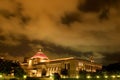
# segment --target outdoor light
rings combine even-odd
[[[120,75],[117,75],[118,78],[120,78]]]
[[[110,77],[114,78],[117,76],[113,75]]]
[[[103,77],[108,78],[108,76],[106,75]]]
[[[64,75],[63,78],[66,78]]]
[[[53,78],[55,76],[52,74],[50,74],[50,78]]]
[[[90,76],[85,77],[89,79],[92,77]]]
[[[77,79],[80,78],[78,75],[76,77]]]
[[[23,78],[26,79],[27,77],[27,75],[23,75]]]
[[[1,79],[3,77],[1,73],[0,76]]]
[[[100,76],[96,76],[96,78],[100,78]]]

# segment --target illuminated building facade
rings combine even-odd
[[[84,60],[79,58],[73,57],[65,58],[50,60],[49,59],[43,52],[40,51],[35,54],[37,55],[35,55],[29,59],[28,58],[28,62],[27,63],[23,63],[22,66],[26,71],[28,74],[28,76],[33,77],[39,77],[48,76],[52,74],[53,73],[59,73],[62,77],[63,72],[62,74],[62,70],[64,73],[64,69],[67,73],[67,76],[70,77],[75,77],[79,74],[81,74],[78,72],[82,71],[91,72],[96,72],[96,70],[100,70],[102,69],[102,65],[98,64],[93,62],[93,59],[92,61]]]

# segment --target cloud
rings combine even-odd
[[[115,52],[111,53],[102,53],[102,55],[104,55],[103,61],[104,60],[102,63],[106,64],[106,65],[110,63],[119,63],[120,62],[119,55],[120,57],[120,52]]]
[[[101,0],[96,1],[94,0],[55,0],[51,1],[47,0],[35,0],[37,1],[31,0],[1,0],[0,5],[0,33],[1,41],[0,39],[1,47],[4,46],[10,49],[7,50],[14,54],[16,53],[10,51],[14,49],[13,48],[22,50],[23,49],[22,55],[28,52],[31,56],[31,53],[28,51],[39,47],[41,48],[45,48],[49,53],[52,52],[56,54],[61,49],[60,53],[65,53],[69,52],[71,53],[69,55],[73,55],[71,52],[75,55],[79,55],[84,57],[86,55],[82,55],[81,52],[111,52],[120,51],[118,47],[120,46],[120,37],[119,39],[120,33],[120,25],[119,20],[120,16],[119,13],[120,11],[119,0],[108,0],[108,2]],[[101,56],[105,56],[98,53],[96,54],[90,54],[98,57]],[[50,44],[47,44],[41,45],[45,42]],[[12,49],[10,48],[12,45]],[[26,48],[24,49],[24,47],[28,47]],[[56,49],[58,50],[54,50],[54,48]],[[37,41],[37,43],[34,42]],[[68,50],[66,49],[69,48]]]
[[[22,57],[18,56],[20,57],[16,56],[13,56],[8,53],[2,53],[1,52],[0,57],[4,57],[2,58],[12,60],[17,60],[22,62],[24,58],[21,56]]]
[[[81,6],[82,5],[88,6],[85,4],[90,4],[91,6],[91,2],[87,1],[86,0],[84,5],[84,1],[81,1],[80,3],[78,0],[66,0],[65,2],[61,1],[58,1],[54,0],[54,3],[47,0],[41,1],[43,0],[38,0],[35,2],[32,0],[27,0],[23,1],[19,0],[12,0],[15,2],[13,3],[12,3],[8,0],[10,5],[9,9],[6,8],[6,11],[10,12],[12,10],[10,9],[14,9],[12,13],[15,15],[10,20],[5,18],[2,15],[1,22],[2,20],[1,28],[3,32],[2,34],[6,35],[7,34],[11,34],[15,36],[17,39],[17,35],[19,38],[19,35],[24,35],[30,39],[31,40],[42,40],[49,41],[55,43],[59,45],[66,46],[77,47],[81,45],[105,45],[111,45],[118,44],[118,41],[115,41],[117,43],[112,44],[117,36],[118,38],[119,34],[115,29],[116,26],[119,27],[118,19],[115,14],[117,14],[117,16],[119,16],[116,8],[115,9],[113,8],[109,10],[109,14],[112,14],[109,16],[109,20],[103,22],[99,22],[99,13],[87,13],[79,11],[78,11],[77,7],[78,3],[79,2]],[[101,8],[102,7],[101,4],[108,5],[107,3],[103,1],[98,1],[100,2],[98,6]],[[12,5],[16,5],[16,8],[12,8],[14,6]],[[112,36],[115,34],[117,34],[116,36]],[[26,20],[28,20],[28,21],[26,24]],[[31,5],[35,5],[36,6],[31,6]],[[66,24],[70,24],[71,25],[66,25]],[[21,21],[23,22],[21,25]],[[91,11],[93,10],[88,9]],[[117,39],[115,40],[120,40],[118,39]],[[19,11],[19,15],[18,13]]]

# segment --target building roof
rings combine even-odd
[[[42,53],[40,49],[33,57],[30,58],[32,59],[37,58],[44,59],[48,59],[48,58],[43,52]]]

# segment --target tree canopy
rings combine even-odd
[[[0,59],[0,73],[6,74],[7,75],[13,73],[14,73],[14,76],[17,77],[23,77],[23,75],[27,74],[25,72],[21,67],[19,62],[17,61],[10,60]]]

